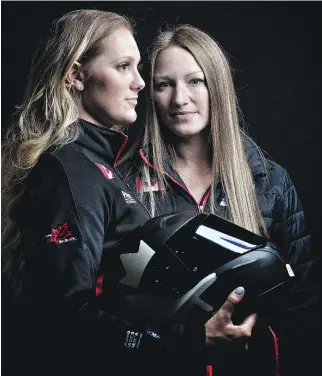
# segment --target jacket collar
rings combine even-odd
[[[150,144],[149,145],[145,145],[139,150],[139,154],[141,154],[141,158],[145,157],[147,161],[149,161],[150,166],[153,165]],[[169,157],[168,154],[166,154],[165,159],[165,164],[164,169],[165,167],[165,172],[171,176],[176,175],[177,175],[176,171],[173,168]]]
[[[76,144],[88,150],[104,160],[114,164],[114,168],[118,159],[128,140],[128,136],[121,132],[108,128],[103,127],[89,122],[82,119],[77,120],[81,126],[83,132],[80,137],[76,140]]]
[[[252,174],[254,178],[263,177],[267,176],[267,172],[273,168],[273,163],[265,158],[265,161],[261,156],[257,146],[254,141],[253,141],[248,138],[244,138],[244,144],[246,156],[251,169]],[[165,172],[172,176],[177,176],[177,174],[172,167],[170,162],[170,158],[166,155],[165,166]],[[147,159],[152,164],[151,154],[149,145],[145,145],[139,150]]]

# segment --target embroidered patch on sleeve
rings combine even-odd
[[[73,241],[75,241],[77,238],[73,236],[72,232],[69,228],[68,223],[63,223],[65,224],[60,225],[56,228],[51,229],[51,234],[45,235],[45,239],[47,240],[47,243],[54,243],[59,244],[68,242]]]
[[[101,164],[97,163],[96,164],[96,165],[102,172],[106,179],[114,179],[115,177],[115,176],[111,170]]]

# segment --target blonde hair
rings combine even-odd
[[[212,158],[212,180],[210,200],[211,212],[216,214],[215,191],[217,185],[221,183],[227,202],[229,215],[227,219],[244,228],[259,234],[261,231],[266,234],[266,228],[257,202],[252,175],[244,149],[244,141],[248,140],[258,149],[259,153],[263,157],[255,143],[249,138],[239,125],[238,110],[238,105],[233,83],[231,71],[228,60],[216,41],[204,32],[195,27],[188,25],[182,25],[171,30],[160,32],[153,44],[150,56],[150,85],[148,94],[146,120],[143,144],[151,146],[151,157],[156,170],[155,174],[159,184],[167,187],[167,182],[164,174],[166,158],[170,158],[171,163],[175,162],[176,154],[175,149],[169,138],[165,139],[165,130],[160,124],[154,102],[154,87],[153,80],[156,58],[160,52],[171,46],[178,46],[191,53],[201,68],[205,76],[210,100],[210,130],[209,141]],[[152,216],[156,215],[156,200],[152,190],[148,197],[148,202]],[[146,181],[151,184],[151,173],[148,166],[144,165],[141,168],[141,173]],[[141,192],[141,199],[145,198]]]
[[[14,225],[10,219],[10,213],[13,205],[23,193],[23,183],[40,157],[45,151],[56,149],[77,139],[80,133],[80,127],[77,123],[78,114],[76,93],[66,84],[65,79],[67,73],[74,65],[80,63],[84,65],[99,53],[102,40],[112,34],[116,29],[124,27],[128,29],[133,33],[131,22],[125,17],[112,12],[96,10],[81,10],[71,11],[55,21],[48,40],[35,56],[33,60],[23,103],[18,107],[15,116],[17,120],[9,127],[2,149],[2,240],[4,244],[9,244],[19,235]]]

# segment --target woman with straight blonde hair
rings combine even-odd
[[[147,100],[147,112],[142,147],[138,149],[139,140],[124,158],[123,171],[128,174],[128,182],[153,216],[187,210],[214,214],[257,234],[264,236],[274,243],[294,270],[297,280],[295,289],[289,292],[289,299],[271,321],[256,320],[256,312],[245,319],[247,323],[247,333],[244,326],[234,324],[232,320],[233,310],[223,306],[213,317],[217,324],[211,331],[206,331],[206,342],[225,345],[210,353],[207,370],[215,375],[281,375],[297,375],[310,374],[314,367],[311,354],[305,350],[316,322],[314,310],[317,298],[313,277],[313,256],[301,204],[293,184],[286,170],[277,164],[265,158],[259,147],[243,130],[229,62],[223,51],[213,38],[198,28],[188,25],[182,25],[159,33],[151,47],[150,60],[150,85]],[[293,323],[301,321],[301,327]]]
[[[189,351],[205,347],[205,329],[202,324],[194,331],[186,331],[183,325],[155,328],[134,316],[124,295],[125,286],[118,283],[127,274],[121,256],[134,250],[120,247],[123,238],[152,216],[134,196],[118,170],[119,158],[127,142],[127,137],[121,130],[136,120],[137,115],[135,109],[139,94],[145,85],[139,73],[140,55],[129,20],[115,13],[96,10],[76,10],[62,16],[55,22],[49,38],[34,59],[24,101],[18,108],[16,121],[9,129],[3,147],[2,174],[3,246],[2,295],[4,328],[6,334],[3,338],[3,372],[7,375],[61,375],[100,374],[123,375],[151,373],[150,354],[178,354],[183,347]],[[161,355],[152,366],[154,375],[182,371],[183,365],[177,362],[178,368]],[[231,308],[241,296],[232,291],[231,302],[225,303]],[[209,334],[217,323],[212,317],[206,325]],[[241,334],[249,332],[246,323]]]

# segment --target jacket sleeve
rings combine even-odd
[[[173,351],[183,332],[180,326],[158,329],[152,328],[147,325],[132,323],[126,320],[126,314],[121,318],[110,314],[100,307],[95,294],[96,281],[101,260],[106,230],[108,237],[110,212],[115,203],[111,194],[106,194],[97,178],[98,174],[87,161],[76,161],[81,167],[72,165],[73,161],[62,163],[55,155],[45,155],[41,159],[31,175],[21,205],[22,210],[17,217],[25,260],[24,297],[27,307],[24,321],[28,316],[29,324],[37,333],[39,343],[47,345],[39,351],[48,351],[55,342],[51,339],[60,337],[60,353],[65,353],[70,360],[73,352],[76,357],[84,356],[89,359],[102,359],[112,351]],[[199,333],[193,340],[201,344],[204,339]]]
[[[278,219],[274,226],[273,233],[287,261],[291,266],[295,274],[295,281],[277,317],[276,324],[277,331],[280,337],[282,375],[301,375],[306,374],[315,375],[317,371],[317,352],[315,346],[320,325],[318,315],[317,267],[310,234],[307,228],[304,214],[301,203],[293,183],[287,172],[283,169],[282,178],[282,190],[280,199],[275,212]]]

